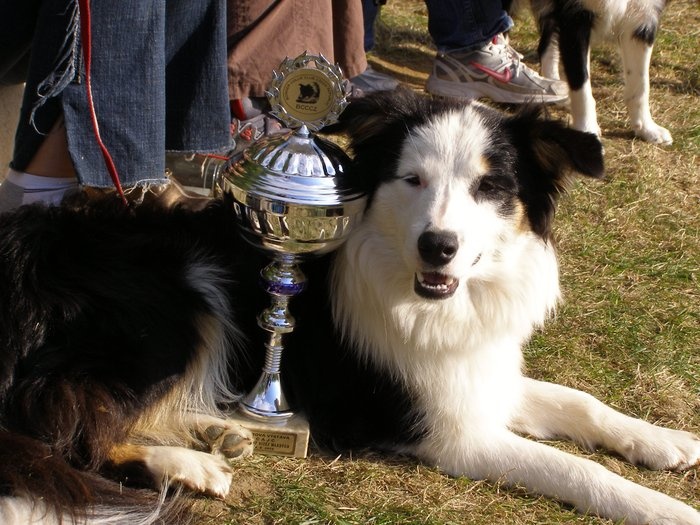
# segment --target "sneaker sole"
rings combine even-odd
[[[511,104],[536,103],[560,103],[568,100],[568,95],[526,95],[504,90],[486,82],[458,82],[442,80],[430,75],[425,87],[426,91],[434,95],[461,98],[472,100],[482,98],[488,98],[494,102]]]

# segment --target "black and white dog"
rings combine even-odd
[[[654,469],[688,469],[700,461],[700,441],[690,433],[665,429],[621,414],[580,391],[523,377],[521,346],[555,307],[559,294],[557,261],[551,235],[556,201],[575,173],[600,178],[604,167],[598,138],[540,118],[532,109],[511,117],[481,105],[433,100],[403,91],[358,99],[342,115],[353,145],[355,183],[370,194],[364,218],[339,250],[305,265],[310,287],[292,302],[299,326],[290,336],[282,367],[290,401],[308,416],[316,444],[337,451],[368,449],[408,453],[450,475],[505,482],[570,503],[580,510],[635,524],[700,525],[700,513],[677,500],[624,479],[593,462],[523,437],[570,439],[586,447],[600,446]],[[264,336],[254,316],[267,304],[256,280],[265,258],[239,238],[230,203],[224,199],[196,212],[143,205],[128,210],[111,201],[80,207],[26,207],[0,218],[0,519],[4,523],[73,523],[86,516],[91,523],[122,523],[181,522],[179,501],[142,488],[171,482],[223,498],[236,475],[227,458],[250,454],[250,433],[228,421],[222,409],[257,380],[261,357],[248,349],[261,349]]]
[[[649,105],[649,69],[652,50],[665,0],[515,0],[512,10],[517,12],[520,4],[529,3],[538,22],[541,36],[538,52],[540,56],[543,76],[558,79],[560,58],[569,85],[572,117],[574,129],[600,134],[590,79],[590,48],[592,41],[600,40],[615,41],[619,46],[625,85],[624,96],[632,129],[637,136],[648,142],[669,144],[673,141],[670,132],[653,121]]]

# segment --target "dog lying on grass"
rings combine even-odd
[[[308,417],[316,444],[335,451],[370,449],[409,454],[452,475],[517,485],[573,505],[576,509],[632,524],[700,525],[700,513],[684,503],[620,477],[600,465],[531,439],[567,438],[587,448],[602,447],[648,468],[680,470],[699,464],[700,440],[690,433],[662,428],[617,412],[580,391],[527,378],[522,373],[522,346],[553,310],[559,297],[558,264],[551,233],[556,203],[574,175],[603,176],[602,146],[596,137],[541,118],[531,108],[511,117],[481,105],[433,100],[402,90],[354,100],[342,117],[355,160],[348,176],[369,195],[363,219],[341,248],[304,266],[310,287],[291,304],[299,326],[287,339],[282,368],[289,401]],[[267,301],[256,280],[266,257],[240,239],[231,203],[226,197],[197,211],[146,204],[124,209],[116,199],[54,208],[27,206],[0,218],[0,517],[7,523],[92,523],[184,523],[187,501],[180,492],[168,498],[162,488],[170,484],[224,498],[235,479],[235,468],[226,459],[249,455],[253,446],[249,432],[226,420],[226,410],[258,379],[264,335],[255,320]]]

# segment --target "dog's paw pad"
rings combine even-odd
[[[225,431],[225,427],[213,425],[206,428],[204,432],[204,436],[205,440],[209,443],[213,442],[220,438]]]
[[[211,425],[204,430],[204,437],[209,446],[212,453],[219,453],[229,459],[242,458],[246,457],[252,454],[254,446],[252,433],[243,427],[233,422],[226,422],[219,425]]]
[[[230,459],[247,456],[252,453],[253,445],[252,439],[236,433],[232,433],[224,436],[219,451],[226,457]]]

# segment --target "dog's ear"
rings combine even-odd
[[[412,123],[425,117],[425,111],[427,107],[427,99],[408,88],[401,86],[393,90],[374,92],[362,97],[352,100],[348,106],[341,114],[339,124],[333,127],[333,131],[339,131],[347,133],[351,140],[353,149],[359,149],[379,136],[383,136],[395,126],[399,125],[398,131],[405,132]]]
[[[411,129],[429,119],[431,115],[444,110],[448,107],[457,107],[464,104],[453,101],[437,100],[416,93],[411,89],[401,86],[393,90],[374,92],[352,101],[340,116],[339,122],[335,125],[324,128],[323,132],[346,133],[349,139],[349,148],[354,159],[355,171],[366,191],[370,192],[382,179],[390,176],[394,173],[400,152],[400,146]]]
[[[603,146],[596,135],[575,130],[558,121],[543,119],[539,108],[526,108],[506,121],[506,126],[510,128],[510,141],[517,149],[516,173],[530,222],[535,233],[547,238],[551,232],[551,222],[553,218],[558,197],[570,187],[576,175],[581,175],[596,178],[602,178],[604,173]]]

